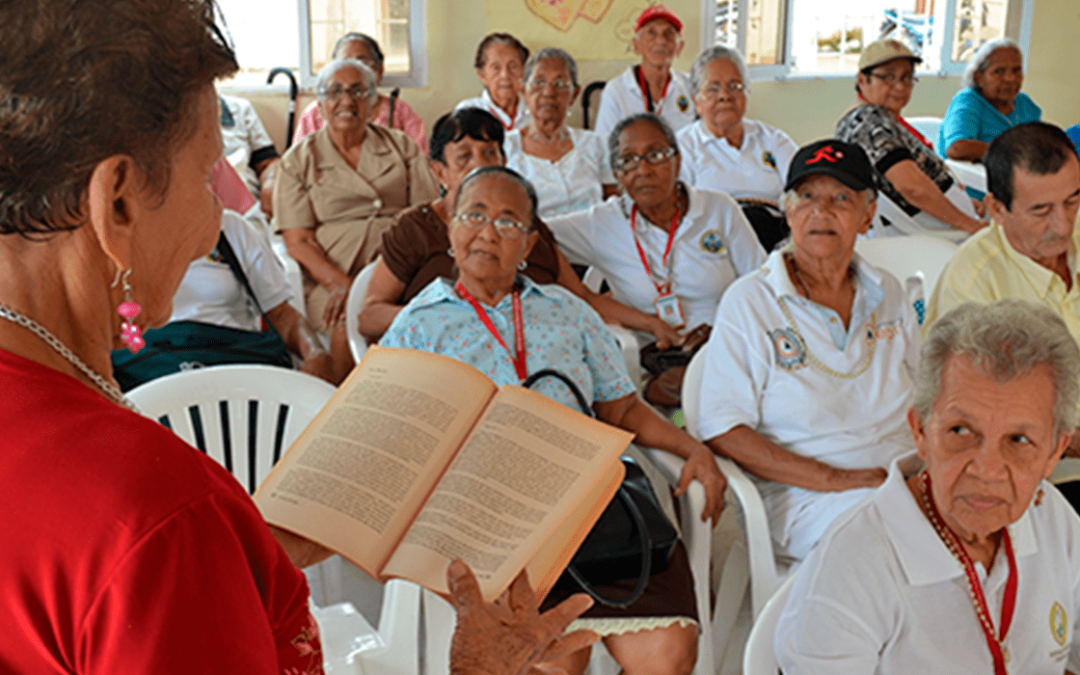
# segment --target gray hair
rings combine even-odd
[[[999,382],[1006,382],[1044,364],[1052,370],[1055,394],[1054,417],[1056,434],[1071,433],[1077,425],[1077,400],[1080,395],[1080,349],[1061,318],[1050,309],[1011,297],[991,304],[967,302],[948,312],[932,325],[922,350],[920,368],[912,406],[921,419],[928,420],[941,390],[941,381],[946,363],[953,356],[967,356],[979,371]]]
[[[330,83],[336,73],[347,67],[351,67],[360,71],[364,78],[369,104],[373,105],[378,100],[377,83],[377,75],[368,65],[357,59],[345,58],[333,59],[321,69],[316,79],[315,90],[319,101],[325,101]]]
[[[524,82],[528,82],[536,65],[541,61],[551,59],[559,59],[564,65],[571,78],[572,82],[575,87],[579,87],[578,72],[578,68],[575,60],[569,53],[562,49],[553,47],[549,47],[540,50],[532,54],[527,61],[524,67]]]
[[[364,43],[376,63],[376,67],[382,67],[384,64],[384,55],[381,48],[376,40],[370,36],[359,32],[349,32],[341,37],[336,43],[332,55],[334,59],[342,58],[342,55],[348,45],[354,42],[360,42]]]
[[[991,56],[1000,49],[1008,48],[1017,52],[1023,61],[1023,53],[1017,43],[1010,38],[1000,37],[983,43],[968,60],[961,78],[961,86],[977,90],[975,79],[975,74],[982,74],[985,70]]]
[[[799,198],[794,187],[782,193],[778,201],[779,208],[786,214],[788,206],[794,207],[794,204]],[[871,204],[877,200],[878,194],[874,188],[867,188],[861,191],[864,195],[866,204]]]
[[[676,135],[666,120],[653,113],[643,112],[628,116],[617,123],[608,137],[609,162],[611,167],[615,172],[619,153],[619,137],[624,130],[635,123],[644,121],[650,123],[663,132],[669,144],[676,152],[676,156],[680,155],[680,150]]]
[[[720,45],[716,45],[705,49],[698,56],[692,66],[690,76],[693,94],[697,95],[704,83],[706,69],[709,63],[716,60],[728,60],[734,63],[738,70],[744,86],[744,91],[749,93],[751,81],[749,71],[741,54],[735,49]]]

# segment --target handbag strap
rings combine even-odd
[[[267,316],[254,292],[234,250],[222,229],[219,235],[217,249],[222,258],[238,281],[242,284],[269,330],[283,340],[276,328]]]
[[[594,417],[594,414],[577,384],[564,374],[557,370],[548,368],[539,370],[531,374],[522,382],[521,386],[530,389],[540,379],[546,377],[553,377],[563,382],[570,390],[577,401],[582,413],[590,417]]]

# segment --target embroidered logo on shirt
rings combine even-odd
[[[775,156],[769,151],[765,151],[762,155],[762,162],[766,165],[774,170],[778,170],[777,163]]]
[[[1064,646],[1066,642],[1066,632],[1068,625],[1068,617],[1066,611],[1061,604],[1055,601],[1052,606],[1050,611],[1049,620],[1050,629],[1053,637],[1060,646]]]
[[[217,248],[214,248],[206,257],[208,261],[215,263],[219,263],[224,262],[224,258]]]
[[[770,331],[768,333],[774,347],[778,364],[786,370],[794,370],[805,366],[807,359],[806,351],[794,330],[789,327]]]
[[[684,95],[680,95],[677,100],[677,105],[680,112],[684,113],[688,111],[690,104],[688,98]]]
[[[721,238],[720,231],[715,228],[704,233],[701,238],[700,243],[702,249],[711,253],[719,253],[726,247]]]

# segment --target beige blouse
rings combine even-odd
[[[418,145],[400,131],[369,124],[355,171],[334,146],[325,128],[304,138],[287,152],[280,163],[274,195],[274,213],[278,231],[309,227],[329,259],[352,278],[369,262],[398,212],[412,205],[430,202],[439,196],[438,183]],[[316,325],[320,325],[328,293],[305,272],[304,281],[308,315]]]

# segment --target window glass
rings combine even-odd
[[[746,37],[745,58],[748,65],[774,65],[783,63],[783,3],[779,0],[737,0],[717,0],[716,13],[716,43],[734,48],[738,47],[739,20],[745,22],[747,33]],[[740,17],[740,5],[748,8],[745,16]]]
[[[276,67],[286,67],[296,71],[299,66],[299,47],[298,16],[296,0],[218,0],[221,16],[235,47],[240,71],[228,84],[244,86],[265,84],[269,71]]]
[[[952,61],[966,61],[981,43],[1004,35],[1008,9],[1006,0],[957,0],[955,7],[954,35],[952,46]]]
[[[310,12],[311,58],[313,72],[317,73],[332,57],[332,49],[338,38],[348,32],[360,32],[375,37],[384,53],[385,59],[384,69],[386,74],[408,74],[411,68],[409,22],[409,0],[307,0]]]

